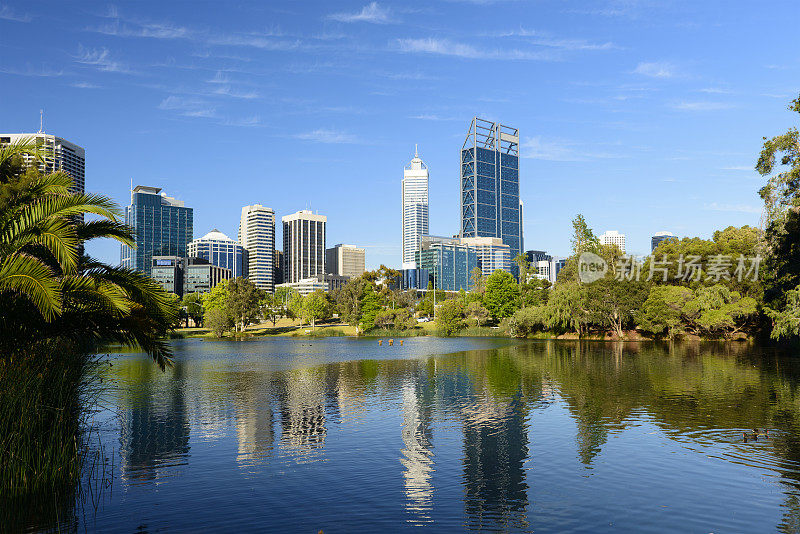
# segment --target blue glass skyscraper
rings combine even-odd
[[[460,232],[462,237],[497,237],[510,247],[512,259],[523,252],[522,217],[519,181],[519,130],[475,117],[472,121],[469,132],[461,149],[461,227]]]
[[[134,229],[136,247],[132,248],[122,244],[121,255],[121,263],[123,267],[134,269],[150,275],[153,256],[171,256],[186,257],[188,243],[193,239],[193,210],[184,206],[183,202],[162,194],[160,188],[144,186],[138,186],[131,192],[131,205],[125,208],[125,223]]]

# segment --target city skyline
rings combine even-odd
[[[418,142],[430,168],[430,234],[448,235],[458,223],[459,205],[452,192],[458,183],[455,149],[471,116],[507,121],[520,129],[521,173],[525,247],[567,254],[572,217],[581,212],[596,232],[617,227],[633,254],[648,254],[651,234],[666,227],[677,235],[706,237],[728,225],[759,224],[760,206],[756,193],[764,181],[752,170],[763,136],[791,125],[792,117],[786,109],[800,65],[791,54],[789,16],[778,20],[754,6],[731,6],[610,2],[568,2],[557,5],[498,2],[494,4],[348,2],[337,6],[314,2],[283,13],[255,3],[213,7],[192,15],[175,6],[144,3],[120,6],[86,2],[78,11],[63,5],[5,6],[0,22],[4,59],[0,76],[15,104],[0,109],[0,131],[36,132],[44,108],[44,131],[85,147],[87,191],[107,193],[124,206],[130,180],[160,186],[196,209],[198,232],[217,227],[228,236],[236,235],[236,213],[244,204],[263,203],[282,215],[306,207],[330,216],[329,242],[353,242],[367,249],[368,267],[401,264],[396,171]],[[89,252],[109,261],[118,255],[114,243],[91,244]],[[233,157],[236,146],[259,146],[244,158]],[[483,22],[479,32],[464,30],[475,17]],[[768,34],[751,28],[773,26]],[[795,4],[778,2],[792,12]]]

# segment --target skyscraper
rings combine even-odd
[[[326,273],[331,274],[348,277],[357,277],[362,275],[365,271],[365,249],[356,247],[352,245],[338,244],[333,247],[326,250]]]
[[[519,129],[477,118],[472,119],[469,131],[461,150],[461,226],[460,237],[497,237],[509,246],[512,260],[522,252],[522,221],[519,180]]]
[[[403,268],[413,268],[410,264],[414,262],[415,252],[419,249],[421,237],[427,235],[429,231],[428,183],[429,175],[427,166],[419,157],[415,147],[415,156],[404,169],[404,176],[402,182],[402,258]]]
[[[258,204],[242,207],[238,236],[239,242],[246,251],[248,260],[247,261],[246,276],[259,288],[269,292],[274,292],[274,266],[275,234],[275,215],[272,209]]]
[[[83,148],[62,138],[40,132],[35,133],[0,134],[0,144],[7,144],[17,142],[24,138],[33,138],[41,150],[45,161],[38,164],[40,171],[47,173],[61,170],[66,172],[73,178],[74,184],[70,191],[81,193],[85,192],[85,152]],[[25,159],[28,164],[33,160],[33,156],[26,156]]]
[[[284,276],[284,283],[293,283],[313,276],[325,274],[325,249],[327,216],[315,214],[308,210],[302,210],[293,214],[282,217],[283,228]]]
[[[622,254],[626,254],[626,238],[625,234],[622,234],[615,230],[607,231],[599,236],[599,240],[602,245],[617,245],[622,253]]]
[[[121,248],[121,263],[123,267],[134,269],[150,275],[153,256],[171,256],[186,257],[187,247],[193,236],[193,209],[185,207],[184,203],[161,192],[161,188],[140,185],[135,187],[131,193],[131,205],[125,208],[125,223],[133,228],[136,247],[132,248],[123,244]]]
[[[244,249],[240,244],[218,230],[214,229],[202,237],[194,240],[187,245],[187,253],[189,257],[200,258],[207,260],[210,264],[230,270],[233,278],[244,276],[244,270],[247,260],[247,255]]]
[[[668,239],[678,239],[671,232],[665,231],[657,232],[651,238],[651,252],[654,252],[658,245],[662,242]]]

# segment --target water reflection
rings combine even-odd
[[[791,358],[745,344],[654,345],[567,342],[513,343],[493,349],[427,355],[411,342],[402,351],[376,353],[371,344],[315,341],[313,365],[279,342],[255,342],[232,348],[230,355],[204,354],[205,344],[178,345],[176,366],[164,375],[143,358],[123,357],[110,371],[118,381],[123,484],[159,480],[168,475],[190,476],[177,465],[198,466],[191,476],[225,478],[231,494],[246,499],[237,489],[238,479],[217,460],[228,453],[250,478],[264,479],[264,491],[250,489],[276,509],[254,508],[245,512],[248,522],[259,518],[277,529],[280,509],[297,522],[284,525],[291,530],[303,523],[292,513],[305,501],[311,513],[347,530],[366,528],[431,525],[444,529],[505,530],[564,530],[596,521],[596,494],[584,492],[591,473],[622,483],[641,484],[634,474],[638,462],[655,476],[674,477],[674,463],[658,449],[689,455],[694,470],[682,483],[718,493],[710,459],[721,460],[730,474],[731,495],[752,499],[755,490],[744,483],[751,469],[762,485],[779,481],[783,497],[770,512],[755,510],[739,513],[772,529],[795,532],[800,522],[800,400],[797,362]],[[736,531],[742,525],[721,510],[709,518],[705,509],[683,517],[686,530],[713,528]],[[771,428],[771,437],[754,444],[741,443],[742,431]],[[622,501],[606,508],[624,528],[628,510]],[[561,509],[547,503],[553,483],[563,487]],[[324,354],[344,350],[352,352],[349,361],[338,356],[325,364]],[[273,492],[272,479],[284,489],[280,498]],[[671,518],[665,514],[659,527],[669,530]],[[198,444],[216,447],[215,458]],[[674,499],[672,494],[651,497]]]

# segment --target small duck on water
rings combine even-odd
[[[743,442],[746,443],[749,441],[757,441],[760,436],[765,438],[769,437],[769,431],[765,428],[762,434],[755,428],[752,433],[753,434],[743,433]]]

